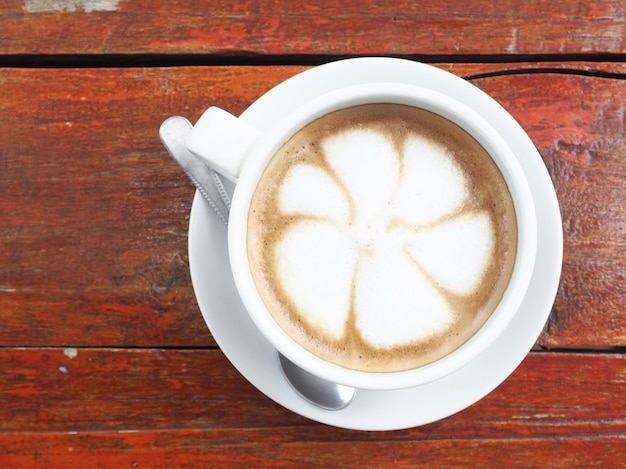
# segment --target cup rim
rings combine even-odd
[[[231,268],[237,289],[248,314],[262,334],[278,351],[300,367],[329,381],[357,388],[377,390],[399,389],[416,386],[437,380],[457,370],[472,360],[488,347],[502,332],[517,312],[527,290],[535,263],[537,236],[535,209],[531,192],[519,162],[510,147],[490,124],[469,107],[442,93],[416,85],[382,82],[373,82],[338,88],[306,103],[285,117],[260,139],[244,165],[233,196],[228,232],[228,246]],[[348,369],[322,359],[302,347],[275,322],[256,289],[249,266],[246,244],[248,207],[264,168],[275,152],[296,132],[306,124],[330,112],[366,103],[393,103],[413,105],[436,113],[462,127],[482,145],[495,161],[503,175],[513,199],[518,225],[518,246],[514,269],[502,299],[483,326],[466,342],[447,355],[431,363],[413,369],[393,372],[371,372]]]

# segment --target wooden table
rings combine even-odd
[[[626,467],[626,5],[623,0],[571,1],[481,1],[411,2],[401,0],[284,2],[270,0],[161,2],[149,0],[3,0],[0,17],[0,468],[55,467],[380,467]],[[343,430],[310,421],[272,402],[241,377],[220,351],[205,324],[193,294],[188,267],[187,230],[194,189],[158,140],[158,126],[169,115],[183,115],[195,120],[208,105],[218,105],[237,114],[278,83],[310,67],[345,56],[400,56],[431,63],[465,78],[494,97],[520,122],[540,151],[556,188],[563,216],[564,260],[561,282],[548,324],[532,352],[501,386],[470,408],[436,423],[405,430],[382,432]]]

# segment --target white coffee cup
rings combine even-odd
[[[239,295],[253,322],[272,346],[298,366],[329,381],[357,388],[383,390],[407,388],[431,382],[458,370],[486,349],[502,332],[516,313],[526,292],[535,262],[537,235],[535,211],[531,192],[520,165],[507,143],[483,118],[465,105],[445,95],[422,87],[393,83],[370,83],[338,89],[307,102],[288,115],[266,133],[262,133],[223,110],[214,107],[207,110],[196,124],[187,141],[188,149],[203,157],[219,172],[236,183],[228,229],[228,248],[232,272]],[[266,307],[258,292],[250,270],[246,242],[249,206],[258,183],[270,159],[289,138],[309,123],[320,117],[337,110],[370,103],[397,103],[428,110],[453,122],[464,129],[485,148],[497,165],[505,180],[514,203],[517,221],[517,251],[514,269],[504,296],[485,324],[466,342],[456,350],[432,363],[409,370],[393,372],[372,372],[350,369],[324,360],[307,350],[290,337],[277,323]]]

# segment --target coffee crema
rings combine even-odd
[[[513,270],[517,246],[517,228],[514,207],[503,176],[484,148],[461,127],[431,112],[405,105],[384,103],[360,105],[329,113],[301,129],[271,158],[253,195],[248,218],[247,244],[251,273],[261,297],[277,324],[301,346],[323,359],[349,369],[374,372],[391,372],[412,369],[433,362],[460,347],[486,322],[504,294]]]

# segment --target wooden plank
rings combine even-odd
[[[547,333],[541,343],[549,346],[626,345],[626,219],[626,153],[624,105],[626,98],[626,81],[572,76],[548,76],[505,76],[477,80],[473,82],[505,106],[527,131],[542,154],[556,188],[563,217],[564,241],[564,262],[560,287]],[[507,89],[517,90],[513,95]]]
[[[262,93],[294,72],[278,68],[263,75],[250,66],[240,74],[233,69],[191,69],[191,77],[167,70],[0,70],[0,92],[7,98],[0,101],[0,156],[4,165],[0,175],[0,236],[3,261],[0,267],[0,345],[107,345],[214,346],[197,308],[188,272],[187,249],[188,216],[194,191],[186,177],[165,151],[158,138],[159,124],[172,114],[198,116],[210,100],[240,112],[252,101],[252,93]],[[199,87],[189,86],[200,78]]]
[[[493,439],[502,438],[545,438],[626,435],[626,360],[624,355],[616,354],[531,353],[508,379],[487,397],[465,410],[439,422],[408,430],[366,433],[326,428],[283,408],[260,393],[237,372],[219,350],[99,349],[34,349],[0,349],[0,433],[40,431],[58,431],[75,432],[143,430],[208,429],[217,431],[229,429],[276,429],[277,438],[297,438],[307,442],[315,433],[315,438],[356,441],[468,438]]]
[[[215,104],[238,114],[264,92],[305,67],[205,67],[138,69],[0,69],[0,157],[4,165],[0,175],[0,243],[3,260],[0,270],[0,346],[215,346],[198,312],[188,274],[186,232],[193,189],[175,163],[167,155],[157,137],[158,126],[167,116],[181,114],[195,120],[208,105]],[[531,64],[533,70],[516,69],[514,64],[440,64],[462,76],[494,75],[472,81],[505,106],[528,132],[542,154],[555,183],[561,203],[565,234],[565,258],[563,276],[550,329],[540,342],[547,346],[626,346],[626,208],[624,118],[622,102],[626,101],[626,81],[619,79],[625,65],[568,64],[582,74],[545,73],[563,65]]]
[[[201,54],[254,57],[261,55],[335,55],[382,54],[432,56],[501,55],[507,56],[560,54],[620,54],[625,52],[624,29],[625,4],[620,0],[596,0],[591,2],[541,1],[530,0],[490,2],[454,0],[430,3],[390,0],[285,2],[262,0],[239,2],[189,0],[175,5],[156,1],[95,0],[5,0],[0,17],[0,54]]]
[[[345,435],[320,425],[304,434],[293,435],[289,429],[218,431],[209,429],[197,431],[172,431],[116,433],[112,432],[81,432],[77,434],[61,432],[44,432],[8,434],[0,434],[0,462],[7,469],[51,469],[73,467],[103,467],[168,469],[182,467],[205,467],[218,468],[255,467],[337,468],[374,467],[412,468],[471,467],[542,469],[546,467],[567,469],[614,468],[624,467],[623,462],[626,455],[626,440],[623,435],[595,436],[576,436],[564,438],[432,439],[399,440],[382,438],[373,441],[331,440]]]

